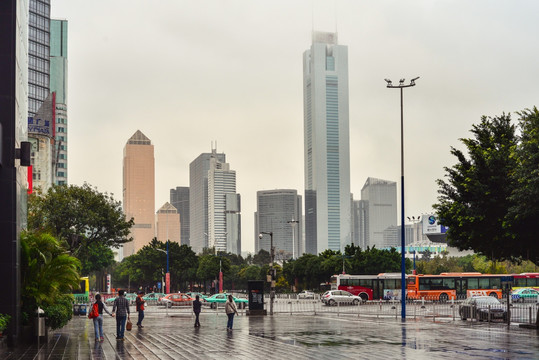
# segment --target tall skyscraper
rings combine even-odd
[[[129,139],[124,148],[123,161],[123,206],[126,219],[134,218],[135,224],[131,230],[132,242],[124,244],[122,257],[130,256],[149,243],[155,235],[155,172],[154,147],[149,139],[138,129],[133,136]]]
[[[50,81],[49,77],[50,71],[50,0],[29,0],[28,55],[28,117],[34,117],[45,99],[49,96],[50,90]]]
[[[177,210],[174,206],[167,202],[157,211],[156,216],[156,237],[158,241],[165,242],[168,240],[181,244],[180,231],[180,220],[181,222],[180,216]]]
[[[170,189],[170,202],[177,210],[180,216],[181,232],[181,245],[190,245],[190,216],[189,195],[190,191],[189,187],[176,187],[176,189]]]
[[[297,258],[303,254],[302,233],[302,228],[301,224],[302,216],[302,196],[297,194],[297,190],[283,189],[277,189],[275,190],[266,190],[257,192],[257,211],[255,214],[255,254],[263,249],[269,252],[271,240],[269,236],[264,236],[260,239],[258,235],[262,232],[273,232],[273,244],[275,248],[275,253],[277,257],[282,256],[283,259]]]
[[[239,194],[236,194],[236,172],[230,169],[230,164],[220,161],[214,156],[209,159],[208,182],[208,247],[215,247],[215,251],[231,252],[235,254],[241,254],[241,244],[240,199]]]
[[[226,157],[224,153],[218,153],[213,148],[211,153],[202,153],[194,160],[190,164],[189,204],[190,208],[190,245],[195,253],[201,253],[202,249],[208,247],[209,230],[208,229],[208,172],[210,168],[210,159],[214,157],[221,162],[226,162]]]
[[[27,214],[26,209],[27,170],[16,157],[16,149],[21,149],[21,142],[26,141],[28,125],[28,92],[28,67],[28,2],[19,0],[5,0],[0,2],[0,21],[2,32],[0,39],[0,102],[0,205],[0,266],[2,273],[0,280],[0,313],[10,315],[7,345],[17,343],[21,330],[21,303],[20,299],[21,279],[20,242],[20,229],[26,227]]]
[[[387,234],[384,242],[384,231],[389,228],[397,225],[397,197],[396,182],[378,179],[369,177],[361,190],[361,199],[362,209],[360,213],[360,222],[365,230],[361,241],[367,246],[381,248],[389,246],[394,246],[395,239]]]
[[[55,145],[52,162],[53,172],[53,183],[60,185],[67,184],[68,176],[68,156],[67,147],[68,143],[67,139],[68,135],[67,106],[67,34],[68,24],[67,20],[56,20],[52,19],[50,26],[50,91],[55,92]]]
[[[305,244],[307,253],[315,254],[326,249],[341,250],[351,242],[350,173],[349,127],[348,54],[347,46],[338,45],[336,33],[313,32],[311,49],[304,52],[303,57],[304,123],[305,208],[305,229],[306,235]]]

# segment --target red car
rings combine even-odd
[[[172,293],[167,295],[160,299],[161,304],[162,304],[169,308],[173,306],[191,306],[194,299],[187,295],[188,294],[178,293]]]

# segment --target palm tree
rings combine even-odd
[[[69,255],[64,245],[51,235],[47,233],[33,232],[22,232],[21,237],[21,277],[22,283],[21,290],[22,310],[28,315],[33,313],[39,305],[39,307],[56,304],[60,300],[70,297],[73,289],[79,286],[80,277],[79,270],[81,261]]]

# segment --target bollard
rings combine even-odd
[[[452,309],[453,322],[454,320],[455,322],[455,307],[453,304]],[[454,303],[454,300],[453,301]]]
[[[433,301],[433,322],[435,322],[436,312],[436,303],[437,302]]]
[[[491,319],[491,305],[488,305],[488,315],[487,322],[490,323]],[[480,318],[480,315],[479,316]]]
[[[288,302],[290,306],[290,315],[292,315],[292,302],[290,301]]]
[[[532,321],[532,308],[530,305],[529,310],[529,320],[530,318],[529,322],[531,325]]]
[[[425,299],[423,296],[421,299],[421,308],[424,309],[425,307]]]
[[[414,321],[416,318],[416,314],[417,304],[414,303]]]

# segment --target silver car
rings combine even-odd
[[[331,306],[339,304],[350,304],[357,305],[363,300],[358,296],[354,295],[349,292],[340,290],[333,290],[327,291],[321,296],[321,301],[326,305]]]
[[[314,299],[315,297],[315,293],[311,291],[307,290],[301,291],[303,292],[298,293],[297,298],[300,299]]]

